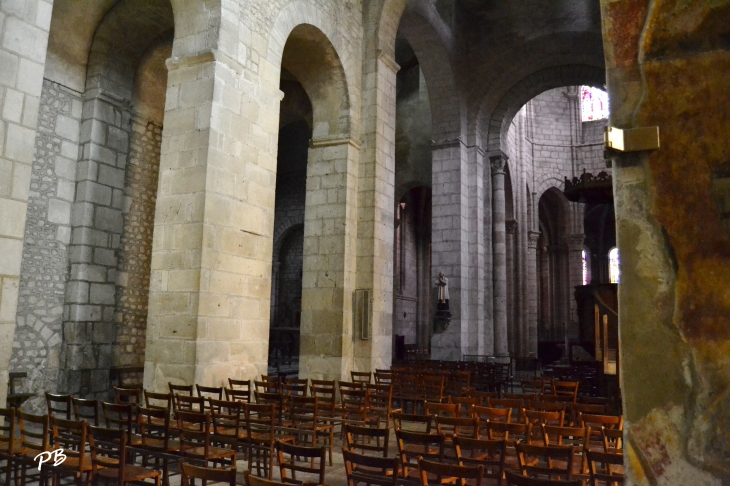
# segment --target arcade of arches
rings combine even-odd
[[[311,378],[346,379],[350,372],[384,368],[410,354],[449,361],[473,355],[595,360],[595,341],[579,297],[592,288],[611,288],[612,256],[620,252],[621,272],[618,288],[619,372],[626,424],[628,472],[632,484],[728,484],[730,480],[730,295],[730,145],[726,144],[730,123],[730,5],[727,1],[573,0],[231,0],[3,0],[0,9],[0,403],[6,403],[9,372],[26,373],[17,391],[30,394],[24,408],[41,411],[43,390],[106,398],[112,370],[138,368],[146,389],[162,390],[168,382],[219,385],[226,377],[250,379],[273,368]],[[659,126],[662,142],[658,151],[604,151],[603,133],[607,125],[624,129]],[[566,179],[603,171],[613,175],[612,201],[566,198]],[[581,85],[608,91],[611,117],[583,120]],[[435,326],[438,273],[448,278],[450,320]]]

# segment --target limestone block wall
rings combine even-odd
[[[4,215],[0,221],[0,253],[3,257],[0,261],[0,406],[4,406],[7,392],[8,370],[14,336],[27,206],[42,85],[53,1],[26,0],[0,3],[0,12],[0,115],[0,214]]]
[[[25,230],[15,336],[10,367],[11,371],[28,372],[23,391],[40,394],[29,401],[23,407],[38,411],[45,407],[42,391],[55,389],[58,378],[62,333],[63,310],[68,274],[68,254],[71,237],[71,209],[75,194],[76,162],[79,151],[79,129],[82,107],[81,94],[50,80],[44,80],[41,95],[38,126],[31,175],[27,218]]]

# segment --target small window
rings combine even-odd
[[[606,92],[597,88],[586,86],[581,86],[581,121],[584,122],[604,119],[608,118],[608,96]]]
[[[610,283],[620,283],[620,273],[619,269],[620,263],[618,248],[615,247],[609,251],[609,275]]]
[[[589,285],[591,280],[590,269],[591,266],[590,261],[590,254],[584,249],[582,252],[582,279],[583,285]]]

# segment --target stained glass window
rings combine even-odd
[[[590,121],[608,118],[608,96],[606,92],[600,89],[588,86],[581,86],[580,90],[581,96],[581,122]]]
[[[620,279],[620,275],[619,268],[620,262],[618,248],[615,247],[609,251],[609,275],[610,283],[619,283]]]
[[[582,250],[582,279],[583,285],[590,285],[590,258],[589,254],[586,250]]]

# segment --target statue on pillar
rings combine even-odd
[[[437,283],[437,309],[434,318],[434,332],[439,333],[444,332],[449,326],[452,315],[449,309],[449,299],[448,278],[440,271]]]

